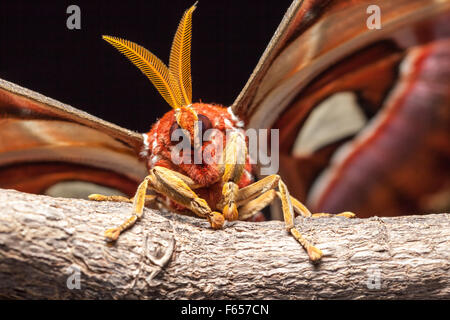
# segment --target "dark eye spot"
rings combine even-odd
[[[202,124],[202,134],[209,129],[213,128],[212,127],[212,124],[210,120],[207,116],[200,114],[198,114],[198,119]]]
[[[169,137],[171,140],[172,142],[172,135],[175,130],[180,128],[180,127],[176,121],[172,124],[172,125],[169,131]]]

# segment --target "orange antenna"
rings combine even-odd
[[[190,63],[192,20],[192,16],[193,12],[196,8],[197,1],[192,7],[185,11],[177,29],[173,42],[170,55],[169,68],[158,58],[148,50],[130,41],[115,37],[109,36],[103,36],[102,38],[113,46],[124,55],[147,76],[162,96],[172,108],[177,109],[191,104],[192,96],[191,71]]]
[[[192,98],[191,67],[190,63],[191,47],[192,16],[192,14],[196,7],[197,1],[192,7],[185,11],[175,34],[171,49],[169,63],[169,70],[177,81],[181,94],[182,102],[186,105],[191,104]]]

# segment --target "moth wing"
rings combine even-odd
[[[112,188],[128,195],[133,194],[137,185],[146,174],[145,163],[138,158],[143,144],[143,138],[141,134],[122,128],[65,104],[7,81],[0,79],[0,187],[38,194],[45,193],[52,187],[63,182],[81,181]]]
[[[403,0],[395,1],[339,1],[329,2],[313,1],[293,1],[246,85],[232,106],[233,112],[245,121],[248,127],[280,129],[280,173],[293,194],[317,211],[338,212],[342,210],[354,210],[359,216],[407,214],[413,212],[438,212],[450,206],[450,168],[444,163],[448,161],[449,145],[444,143],[436,147],[429,147],[448,140],[448,123],[449,83],[442,71],[432,66],[448,65],[447,41],[450,36],[450,1]],[[406,143],[408,129],[416,125],[407,113],[418,106],[403,103],[404,114],[388,112],[394,103],[393,91],[404,93],[395,96],[398,101],[422,92],[425,104],[422,108],[424,119],[438,118],[437,113],[444,119],[422,128],[415,143]],[[403,65],[422,70],[424,78],[399,73]],[[381,29],[368,26],[377,7],[381,15]],[[387,116],[389,125],[408,122],[410,126],[378,126],[378,119]],[[380,146],[373,151],[377,156],[366,154],[362,146]],[[419,187],[414,175],[427,176],[426,183]],[[406,62],[411,55],[424,57],[414,65]],[[374,135],[382,130],[386,138],[382,149],[380,135]],[[424,204],[438,201],[444,205],[435,207]],[[417,144],[424,136],[427,141],[428,147]],[[392,154],[393,163],[382,157],[387,153]],[[422,162],[410,152],[421,153]],[[351,159],[362,159],[358,167]],[[334,171],[333,175],[321,175],[326,171]],[[362,140],[361,135],[372,138]],[[441,43],[432,47],[433,42]]]

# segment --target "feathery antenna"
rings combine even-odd
[[[185,106],[191,104],[192,96],[191,67],[190,63],[191,45],[192,15],[196,7],[197,1],[192,7],[185,11],[177,29],[172,45],[170,54],[169,65],[169,70],[177,81],[182,97],[182,101]]]
[[[130,41],[115,37],[107,36],[103,36],[102,38],[113,46],[124,55],[147,76],[165,100],[174,108],[179,108],[181,105],[180,95],[177,83],[169,71],[166,65],[158,58],[149,51],[142,47]]]
[[[170,55],[169,68],[158,58],[148,50],[130,41],[116,37],[108,36],[102,36],[103,39],[112,45],[123,54],[148,77],[161,95],[173,109],[178,109],[191,104],[192,96],[191,70],[190,61],[191,46],[192,14],[195,9],[198,1],[191,7],[185,11],[177,29],[173,42]]]

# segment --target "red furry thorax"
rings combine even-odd
[[[194,190],[212,205],[213,205],[220,195],[222,182],[219,170],[219,166],[215,163],[210,164],[204,163],[200,164],[188,163],[174,164],[171,160],[171,150],[178,142],[172,142],[170,136],[170,130],[173,124],[176,123],[175,115],[175,111],[171,110],[155,123],[147,134],[148,140],[146,155],[148,168],[150,169],[156,166],[161,166],[179,172],[188,176],[198,184],[205,187]],[[242,122],[230,112],[231,111],[223,106],[203,103],[196,103],[191,106],[198,114],[206,116],[211,122],[212,128],[220,130],[223,135],[218,139],[222,139],[224,149],[226,145],[226,130],[239,130],[243,131]],[[242,175],[238,185],[244,187],[252,182],[251,171],[253,171],[248,157],[245,166],[246,173]],[[204,141],[202,148],[205,148],[209,144],[214,142]]]
[[[155,123],[147,134],[149,150],[147,162],[149,170],[155,166],[162,166],[179,172],[185,174],[191,178],[197,183],[206,187],[211,185],[220,179],[217,164],[200,164],[188,163],[174,164],[171,160],[171,150],[174,145],[170,138],[170,129],[175,122],[175,111],[171,110]],[[223,147],[226,147],[226,130],[244,130],[238,127],[239,120],[235,117],[223,106],[203,103],[196,103],[191,106],[197,113],[208,117],[212,125],[212,128],[220,130],[223,134]],[[248,160],[246,166],[247,171],[251,173],[251,166]],[[214,142],[204,141],[203,149],[209,144]],[[244,176],[241,180],[246,180]]]

